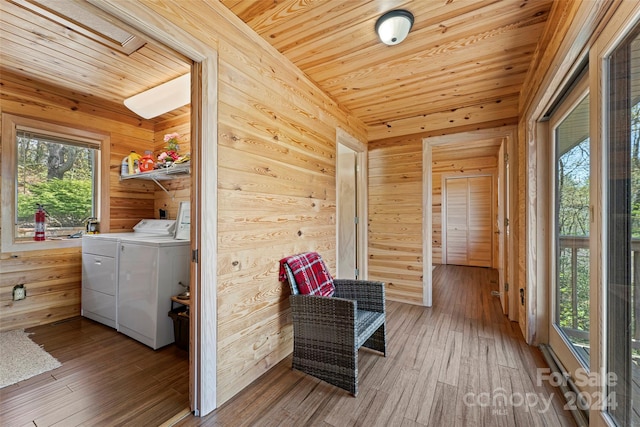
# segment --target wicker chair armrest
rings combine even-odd
[[[334,279],[335,293],[335,297],[358,301],[358,309],[383,313],[385,312],[385,286],[383,282],[375,281],[340,279]]]
[[[293,318],[304,316],[305,320],[312,321],[309,319],[314,319],[319,322],[336,322],[335,318],[341,323],[353,324],[356,315],[357,305],[357,301],[342,298],[318,296],[310,295],[290,295],[290,301]]]

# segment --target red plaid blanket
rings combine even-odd
[[[284,264],[287,264],[293,273],[300,294],[305,294],[325,296],[333,296],[335,288],[334,289],[333,279],[319,254],[315,252],[309,252],[287,257],[280,260],[279,280],[283,282],[287,280]]]

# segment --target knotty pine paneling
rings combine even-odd
[[[336,230],[336,183],[335,179],[336,127],[340,127],[361,141],[367,141],[365,125],[341,109],[290,62],[245,25],[223,5],[217,2],[145,2],[146,8],[180,25],[182,31],[210,46],[217,53],[218,77],[217,122],[218,132],[217,163],[203,158],[203,167],[217,167],[218,183],[218,217],[202,219],[218,222],[217,282],[217,402],[221,405],[292,352],[292,330],[289,317],[288,288],[278,281],[278,262],[282,257],[312,249],[322,254],[331,271],[335,272]]]
[[[80,314],[81,264],[81,248],[62,249],[54,251],[39,251],[4,253],[0,254],[0,263],[2,267],[0,274],[0,331],[20,329],[61,320]],[[13,286],[24,283],[27,290],[27,299],[13,302],[12,297]]]
[[[386,295],[388,299],[422,305],[423,297],[423,266],[422,253],[423,249],[422,166],[422,137],[408,138],[404,137],[377,141],[369,144],[368,164],[369,168],[369,216],[368,220],[369,254],[369,279],[386,282]]]
[[[370,142],[368,162],[369,166],[369,278],[387,282],[387,295],[389,299],[417,304],[423,304],[423,267],[422,254],[424,242],[422,226],[423,222],[422,199],[424,188],[422,173],[422,137],[427,134],[410,137],[398,137]],[[441,184],[443,175],[461,175],[473,173],[495,173],[497,165],[497,152],[499,145],[493,141],[485,142],[480,141],[471,148],[447,146],[434,147],[432,153],[432,184],[433,264],[442,263],[442,191]]]
[[[91,99],[86,100],[78,95],[44,83],[3,73],[0,91],[2,97],[1,112],[30,117],[109,134],[110,138],[110,152],[109,183],[102,183],[110,189],[110,229],[101,232],[129,231],[140,219],[153,217],[155,190],[151,181],[119,181],[121,159],[133,149],[141,153],[145,149],[153,149],[154,129],[153,123],[128,117],[114,112]],[[51,251],[33,251],[4,253],[0,254],[0,330],[9,330],[34,326],[69,318],[80,314],[81,288],[81,247]],[[18,284],[26,284],[28,298],[17,302],[12,301],[12,288]]]
[[[110,110],[128,116],[130,120],[137,120],[122,103],[123,99],[189,72],[190,63],[183,57],[157,44],[145,36],[138,34],[145,44],[129,55],[109,46],[109,42],[83,36],[73,25],[50,19],[45,14],[32,11],[28,4],[36,2],[4,1],[0,3],[0,43],[2,47],[2,70],[28,75],[41,81],[64,87],[75,94],[74,98],[69,98],[65,101],[73,104],[75,100],[88,101],[97,99]],[[100,14],[100,11],[86,1],[67,0],[66,3],[80,15]],[[123,31],[127,29],[119,25]]]
[[[392,137],[396,135],[423,133],[436,129],[440,131],[439,134],[447,134],[454,133],[466,127],[470,130],[485,128],[492,128],[517,124],[517,119],[518,106],[518,96],[516,95],[501,99],[487,101],[480,105],[458,108],[407,118],[403,118],[377,125],[369,126],[369,138],[373,140]]]
[[[406,40],[392,50],[380,42],[372,30],[382,11],[380,2],[354,1],[318,1],[280,0],[276,2],[246,2],[234,0],[221,0],[224,4],[272,45],[290,59],[333,98],[368,125],[370,141],[419,133],[425,131],[472,125],[476,128],[491,120],[494,127],[517,123],[518,97],[540,34],[544,29],[552,1],[540,0],[534,2],[456,1],[431,1],[409,0],[398,2],[415,16],[415,24]]]

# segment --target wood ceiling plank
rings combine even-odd
[[[298,35],[299,29],[293,28],[281,38],[288,38],[291,48],[278,47],[282,52],[301,68],[307,70],[313,66],[332,62],[336,60],[348,66],[356,55],[372,56],[372,54],[379,60],[390,55],[406,55],[411,44],[415,50],[417,43],[407,42],[391,47],[381,44],[374,30],[376,21],[384,12],[394,8],[388,8],[378,11],[366,4],[360,4],[358,8],[353,10],[350,14],[328,15],[330,26],[324,25],[319,28],[315,27],[315,37],[302,39]],[[410,10],[415,17],[414,26],[411,33],[411,39],[420,40],[419,46],[429,46],[433,43],[423,40],[429,26],[437,26],[440,21],[457,15],[469,13],[496,2],[493,0],[489,0],[481,2],[454,2],[445,4],[431,1],[422,1],[407,3],[405,8]],[[372,7],[377,4],[371,3]]]
[[[233,13],[246,22],[263,14],[271,14],[275,7],[285,2],[256,1],[236,0],[220,0],[220,2],[230,9]]]
[[[529,67],[531,50],[535,48],[535,43],[523,47],[517,51],[492,51],[485,55],[480,54],[466,55],[463,59],[457,58],[453,55],[435,58],[427,63],[416,62],[412,64],[410,72],[405,72],[402,78],[390,79],[386,87],[393,90],[392,94],[403,87],[422,80],[427,76],[431,79],[441,79],[431,86],[442,83],[450,84],[464,78],[472,78],[481,79],[485,73],[499,71],[504,75],[509,73],[514,68]],[[380,91],[379,86],[362,86],[360,80],[347,81],[339,75],[334,82],[329,80],[322,82],[323,86],[333,93],[337,93],[354,88],[358,89],[360,95],[367,96],[367,90],[379,95]]]
[[[240,3],[230,7],[260,35],[294,62],[340,104],[370,125],[407,119],[413,114],[419,117],[439,112],[447,116],[448,110],[483,109],[485,105],[517,94],[528,69],[529,61],[552,5],[549,0],[530,2],[511,1],[457,2],[452,3],[400,1],[387,9],[400,6],[411,10],[417,18],[410,37],[420,40],[418,48],[408,43],[391,47],[381,46],[371,29],[380,13],[378,2],[302,2],[291,0],[252,10],[245,8],[239,13]],[[454,127],[469,125],[459,124],[459,120],[474,120],[463,115],[461,119],[447,120]],[[507,112],[492,120],[499,123]],[[497,58],[489,65],[487,58]]]
[[[493,124],[511,119],[504,105],[493,105],[497,99],[510,99],[518,93],[551,9],[552,0],[494,0],[445,2],[417,0],[367,1],[317,0],[249,1],[239,0],[220,0],[230,10],[227,15],[206,2],[190,2],[188,7],[167,1],[157,12],[188,30],[198,16],[210,15],[231,18],[233,13],[246,22],[265,40],[299,66],[301,73],[282,72],[282,67],[269,55],[264,55],[274,74],[255,76],[266,85],[269,79],[285,88],[305,74],[315,81],[342,109],[350,111],[363,135],[366,131],[364,121],[369,125],[369,133],[380,137],[395,135],[402,129],[407,132],[430,132],[434,130],[423,126],[424,122],[449,129],[484,125],[478,122],[481,116]],[[187,72],[191,63],[167,48],[149,43],[129,57],[114,55],[115,51],[36,15],[9,1],[0,3],[0,19],[3,47],[16,48],[18,54],[2,55],[3,69],[17,71],[28,70],[35,78],[53,82],[114,104],[121,103],[123,98]],[[380,43],[373,29],[376,20],[383,12],[396,8],[412,10],[416,18],[409,40],[391,48]],[[329,107],[311,111],[303,107],[312,88],[299,87],[294,91],[285,91],[287,98],[302,100],[301,117],[308,113],[333,126]],[[226,45],[219,47],[240,61],[244,51],[261,52],[253,46]],[[230,31],[245,32],[238,21],[229,26]],[[218,46],[219,42],[212,34],[209,44]],[[332,102],[322,98],[317,106]],[[494,111],[498,116],[490,117],[486,111]],[[35,53],[38,58],[26,60]],[[256,35],[254,41],[264,42]],[[173,116],[185,113],[178,110]]]
[[[70,92],[96,103],[102,102],[107,108],[122,114],[128,114],[132,120],[139,120],[138,116],[121,106],[124,98],[188,72],[191,64],[182,56],[165,47],[148,43],[129,56],[108,47],[44,17],[36,14],[10,1],[2,1],[0,5],[0,35],[2,42],[1,61],[4,70],[27,75],[36,80],[55,83],[56,93]],[[154,119],[154,121],[166,119],[185,113],[179,110]],[[79,2],[77,7],[90,8],[94,6]],[[93,13],[102,13],[97,8]]]
[[[389,92],[382,90],[379,96],[373,95],[361,99],[358,94],[354,95],[347,93],[336,97],[336,100],[362,119],[367,124],[386,121],[401,118],[408,115],[421,114],[427,114],[438,111],[460,108],[481,103],[483,99],[490,99],[495,100],[519,93],[525,73],[518,73],[503,79],[488,80],[481,82],[475,82],[462,80],[453,86],[440,88],[428,78],[402,88],[397,95],[388,95]]]
[[[327,35],[331,34],[331,40],[339,40],[341,35],[350,33],[355,28],[359,29],[358,33],[377,41],[377,37],[373,30],[376,19],[388,10],[409,8],[413,3],[409,1],[395,0],[384,3],[384,7],[378,2],[330,1],[323,1],[316,3],[311,7],[302,8],[290,6],[299,2],[294,0],[276,10],[269,11],[271,15],[265,18],[251,19],[248,23],[256,32],[269,41],[281,52],[288,56],[300,48],[311,51],[316,44],[327,39]],[[432,10],[436,2],[422,2],[422,6],[427,6]],[[348,37],[350,46],[355,44],[352,34]],[[368,31],[361,30],[365,25]]]
[[[41,55],[36,58],[29,46],[23,46],[15,42],[15,39],[8,39],[1,37],[0,42],[10,53],[3,55],[3,66],[17,71],[28,69],[31,75],[41,80],[50,81],[55,81],[62,87],[75,87],[80,93],[93,94],[110,102],[117,101],[113,97],[113,92],[118,87],[112,84],[112,79],[104,81],[100,78],[101,74],[98,69],[83,69],[77,66],[78,62],[73,58],[60,62],[60,57],[56,57]],[[86,73],[94,73],[89,79]]]
[[[421,107],[415,103],[407,104],[406,100],[404,101],[407,107],[403,109],[402,100],[389,104],[389,111],[396,112],[397,117],[394,121],[406,119],[419,116],[427,116],[445,111],[449,111],[453,113],[458,110],[477,107],[478,105],[482,110],[487,105],[491,105],[492,103],[499,102],[503,99],[512,98],[518,95],[517,87],[510,88],[501,95],[500,91],[488,90],[486,95],[479,93],[476,99],[469,99],[461,95],[457,97],[444,99],[440,102],[434,101],[424,105]],[[366,122],[369,126],[374,126],[389,123],[383,117],[382,113],[378,116],[369,116],[356,110],[353,110],[358,114],[370,120]],[[390,108],[394,106],[398,108],[394,110]],[[387,112],[386,116],[391,114]]]
[[[311,78],[322,86],[328,81],[333,85],[339,84],[346,85],[354,81],[360,84],[363,80],[370,85],[381,84],[389,80],[402,79],[416,72],[427,72],[431,69],[435,69],[447,67],[454,68],[460,63],[465,64],[471,62],[477,57],[486,57],[493,54],[500,55],[510,51],[514,55],[527,50],[535,41],[530,38],[530,32],[542,30],[544,24],[541,23],[529,28],[512,28],[498,37],[498,33],[486,33],[478,36],[465,39],[457,39],[445,44],[441,44],[436,47],[422,49],[414,54],[384,61],[376,60],[374,55],[362,56],[358,61],[345,63],[339,70],[329,64],[323,67],[306,69]]]
[[[472,127],[489,123],[493,128],[497,125],[511,125],[517,123],[518,97],[514,96],[504,99],[499,102],[491,102],[486,104],[463,108],[452,111],[447,111],[388,122],[386,124],[369,126],[369,141],[403,135],[408,135],[429,132],[439,132],[462,127]]]
[[[375,21],[358,31],[359,26],[354,30],[359,38],[350,33],[350,37],[336,33],[325,34],[322,38],[313,43],[296,45],[296,49],[283,52],[300,67],[310,74],[316,74],[318,68],[333,69],[325,66],[336,61],[341,63],[341,68],[348,70],[352,67],[358,68],[362,67],[361,61],[391,62],[404,57],[423,57],[419,55],[426,50],[439,54],[445,53],[449,49],[478,43],[494,38],[503,38],[514,42],[518,40],[509,38],[509,32],[515,29],[529,27],[546,20],[545,6],[526,13],[519,9],[514,11],[492,5],[485,8],[492,12],[490,19],[486,18],[487,13],[474,13],[463,15],[458,23],[451,23],[451,28],[443,27],[439,21],[428,27],[412,29],[409,38],[401,44],[390,47],[381,44],[371,29]],[[340,32],[350,31],[348,26]],[[526,39],[531,40],[531,32]],[[344,39],[342,43],[335,42]],[[320,81],[325,77],[318,77]]]
[[[26,77],[7,70],[3,68],[0,73],[5,94],[2,102],[14,101],[19,103],[40,104],[42,100],[49,101],[50,104],[64,106],[71,111],[77,111],[94,115],[130,125],[135,129],[152,130],[151,123],[131,116],[131,112],[120,103],[111,103],[93,96],[70,91],[66,91],[45,81],[36,80],[33,76]]]
[[[439,110],[462,107],[478,103],[482,99],[490,98],[494,99],[518,93],[524,79],[528,66],[527,62],[511,68],[507,74],[499,64],[493,72],[488,72],[486,67],[478,72],[471,71],[453,76],[444,73],[438,77],[430,76],[420,76],[408,82],[401,81],[382,92],[370,89],[350,91],[344,91],[336,97],[337,101],[344,105],[364,120],[368,124],[386,119],[391,115],[399,119],[402,115],[425,114]],[[407,102],[408,99],[429,100],[425,103],[413,102]]]
[[[106,47],[92,40],[87,39],[45,19],[9,3],[3,9],[1,34],[15,44],[21,44],[31,52],[20,52],[20,59],[26,56],[43,64],[50,64],[50,67],[38,67],[37,72],[42,73],[46,70],[50,70],[50,79],[54,80],[63,74],[67,79],[65,86],[84,84],[84,92],[93,94],[111,101],[121,101],[124,95],[129,96],[156,85],[158,81],[166,81],[167,76],[176,76],[189,70],[189,65],[185,63],[181,64],[175,60],[170,64],[174,69],[167,67],[163,56],[162,61],[146,60],[144,55],[136,52],[129,57]],[[3,56],[3,62],[7,67],[12,53],[17,53],[10,49],[6,49]],[[145,56],[152,57],[154,51],[149,51]],[[141,51],[149,50],[145,45]]]

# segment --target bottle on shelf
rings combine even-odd
[[[154,159],[151,151],[147,150],[144,155],[139,161],[139,166],[140,172],[145,172],[154,170],[155,166],[155,161]]]

